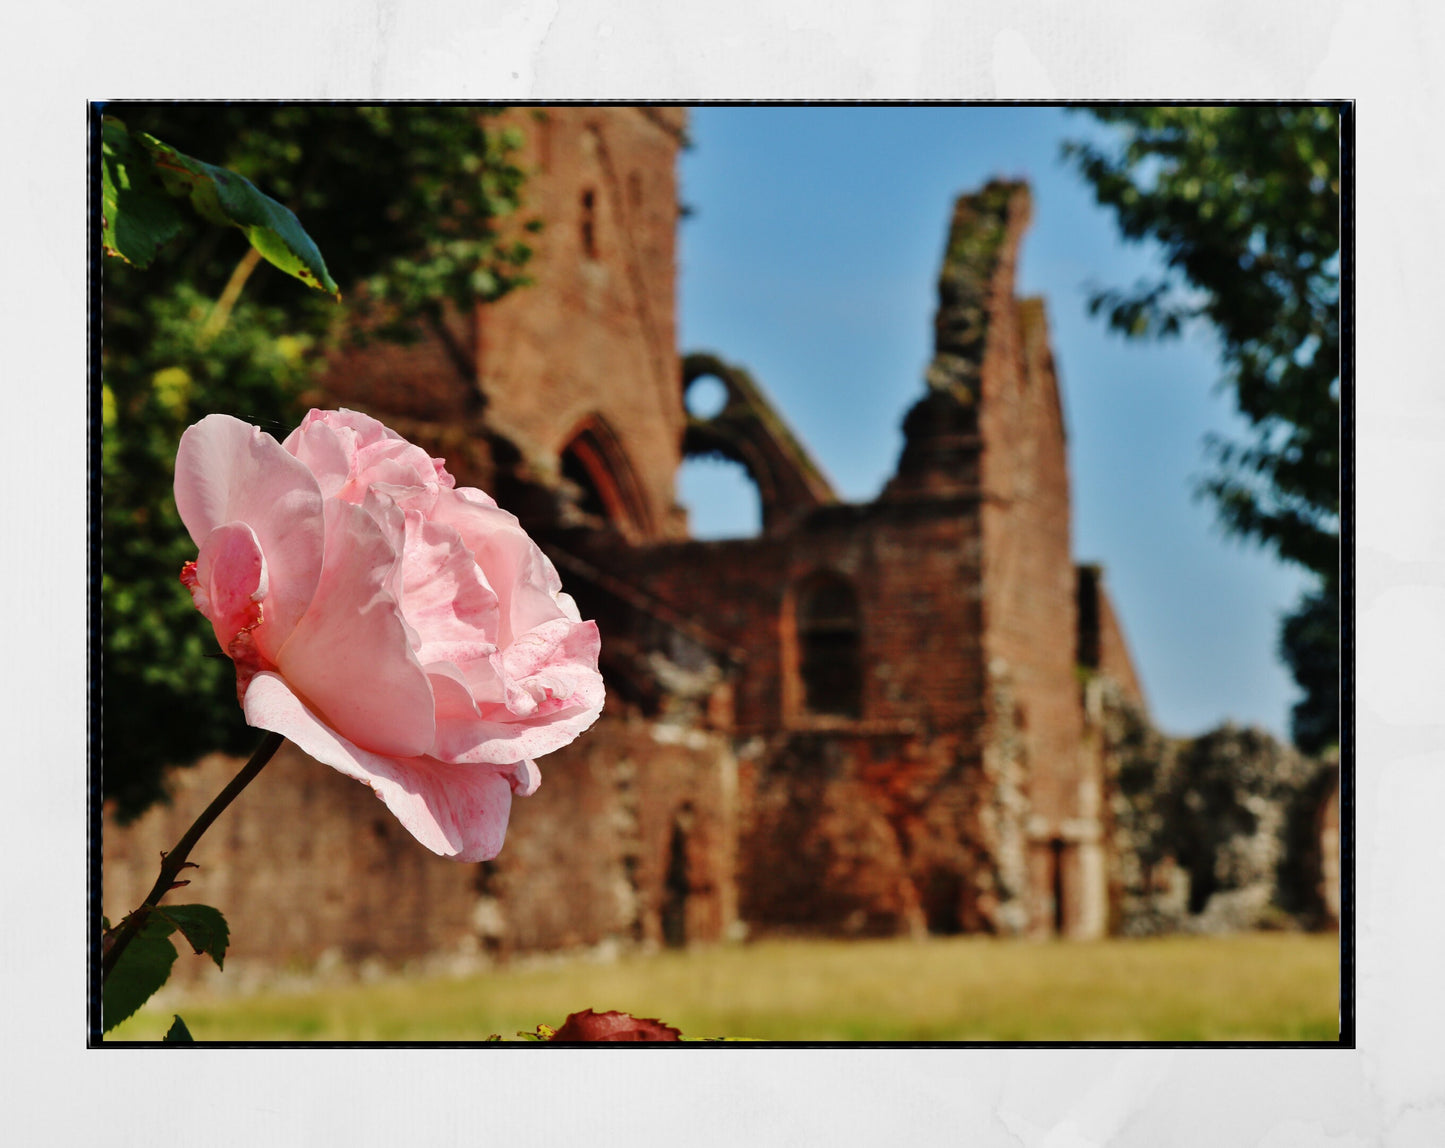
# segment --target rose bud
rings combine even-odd
[[[678,1042],[681,1038],[680,1031],[655,1019],[636,1018],[624,1012],[614,1011],[597,1013],[590,1009],[571,1014],[550,1039],[554,1042]]]

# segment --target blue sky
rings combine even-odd
[[[683,199],[696,213],[681,225],[680,342],[683,351],[711,350],[751,371],[847,501],[871,500],[892,472],[902,446],[901,417],[922,392],[924,368],[931,356],[937,274],[953,199],[995,176],[1027,178],[1033,189],[1033,221],[1023,244],[1018,290],[1046,300],[1068,424],[1075,558],[1101,562],[1156,720],[1169,734],[1197,734],[1228,719],[1285,734],[1296,689],[1276,653],[1278,622],[1306,584],[1305,575],[1220,532],[1211,505],[1193,497],[1194,480],[1208,470],[1202,442],[1209,431],[1242,437],[1212,336],[1203,328],[1170,343],[1127,342],[1086,313],[1088,286],[1128,286],[1162,266],[1156,247],[1123,244],[1110,213],[1096,206],[1084,182],[1058,158],[1062,139],[1101,133],[1088,115],[1049,108],[702,107],[691,111],[692,148],[681,160]],[[698,537],[755,533],[758,500],[740,468],[697,460],[684,468],[680,490]]]

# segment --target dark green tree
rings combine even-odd
[[[237,706],[233,669],[177,577],[196,549],[179,521],[171,491],[175,451],[184,428],[209,413],[231,413],[284,438],[304,411],[327,355],[342,339],[360,338],[359,311],[371,336],[406,341],[428,327],[438,331],[444,307],[498,298],[523,282],[528,224],[520,221],[525,172],[516,163],[519,134],[496,123],[495,109],[204,104],[108,104],[102,111],[196,158],[234,170],[295,212],[348,299],[345,307],[261,261],[242,233],[193,218],[144,271],[111,257],[104,260],[102,292],[102,786],[123,817],[133,816],[161,796],[161,770],[213,750],[244,752],[255,740]]]
[[[1273,548],[1281,558],[1311,571],[1319,581],[1285,622],[1281,651],[1306,696],[1295,712],[1294,737],[1302,749],[1314,750],[1338,740],[1340,437],[1340,114],[1334,106],[1249,105],[1234,107],[1116,107],[1087,109],[1092,116],[1117,130],[1111,144],[1070,140],[1063,148],[1103,205],[1115,211],[1122,234],[1131,241],[1155,240],[1162,246],[1167,270],[1158,281],[1094,292],[1089,307],[1129,338],[1178,335],[1190,321],[1207,321],[1220,338],[1229,387],[1252,432],[1242,442],[1211,435],[1205,445],[1215,465],[1198,489],[1213,500],[1225,529]]]

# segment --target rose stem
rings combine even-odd
[[[205,831],[244,788],[251,782],[274,755],[284,741],[283,735],[268,731],[245,765],[199,816],[171,852],[162,855],[162,862],[158,878],[142,905],[125,919],[114,933],[113,943],[104,953],[102,961],[102,980],[112,971],[122,953],[143,925],[150,912],[173,886],[178,875],[186,865],[188,854]]]

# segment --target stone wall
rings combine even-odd
[[[209,831],[191,857],[201,868],[186,871],[192,884],[169,900],[212,904],[225,914],[233,936],[228,965],[274,970],[307,969],[337,958],[351,966],[370,960],[393,966],[426,958],[557,950],[610,943],[689,943],[721,940],[735,921],[736,762],[725,737],[661,723],[605,718],[576,743],[540,760],[543,784],[533,796],[514,801],[505,849],[493,863],[461,864],[435,856],[414,840],[366,787],[286,745]],[[103,910],[114,922],[141,902],[155,878],[159,859],[241,766],[241,760],[216,754],[170,776],[171,800],[123,829],[108,815],[103,826]],[[179,961],[177,982],[208,975],[209,961]]]
[[[1258,928],[1322,928],[1338,922],[1338,903],[1330,904],[1331,878],[1338,875],[1338,834],[1329,834],[1328,801],[1338,782],[1338,760],[1307,758],[1262,730],[1225,725],[1196,739],[1166,740],[1141,721],[1138,714],[1117,692],[1107,701],[1117,930],[1130,935],[1181,930],[1212,933]]]
[[[675,162],[687,120],[683,108],[596,107],[510,110],[501,122],[521,129],[527,141],[518,161],[530,173],[519,218],[540,220],[540,233],[515,235],[534,248],[527,272],[532,284],[464,315],[450,312],[415,344],[403,347],[375,342],[336,357],[317,402],[362,408],[448,460],[460,480],[487,489],[523,518],[554,519],[559,507],[537,493],[565,489],[571,500],[563,512],[583,517],[591,510],[633,540],[680,536],[686,527],[673,498],[684,420],[676,345],[676,234],[679,212]]]
[[[592,466],[592,480],[621,484],[620,498],[607,509],[613,522],[636,540],[678,536],[682,520],[674,508],[674,479],[680,461],[684,414],[679,384],[676,320],[676,240],[679,211],[676,164],[686,122],[683,109],[598,107],[517,112],[528,132],[527,156],[537,174],[528,186],[528,208],[544,221],[529,271],[535,284],[479,311],[479,375],[487,401],[487,424],[519,449],[523,462],[548,480],[578,432],[600,424],[616,445],[601,466]]]

